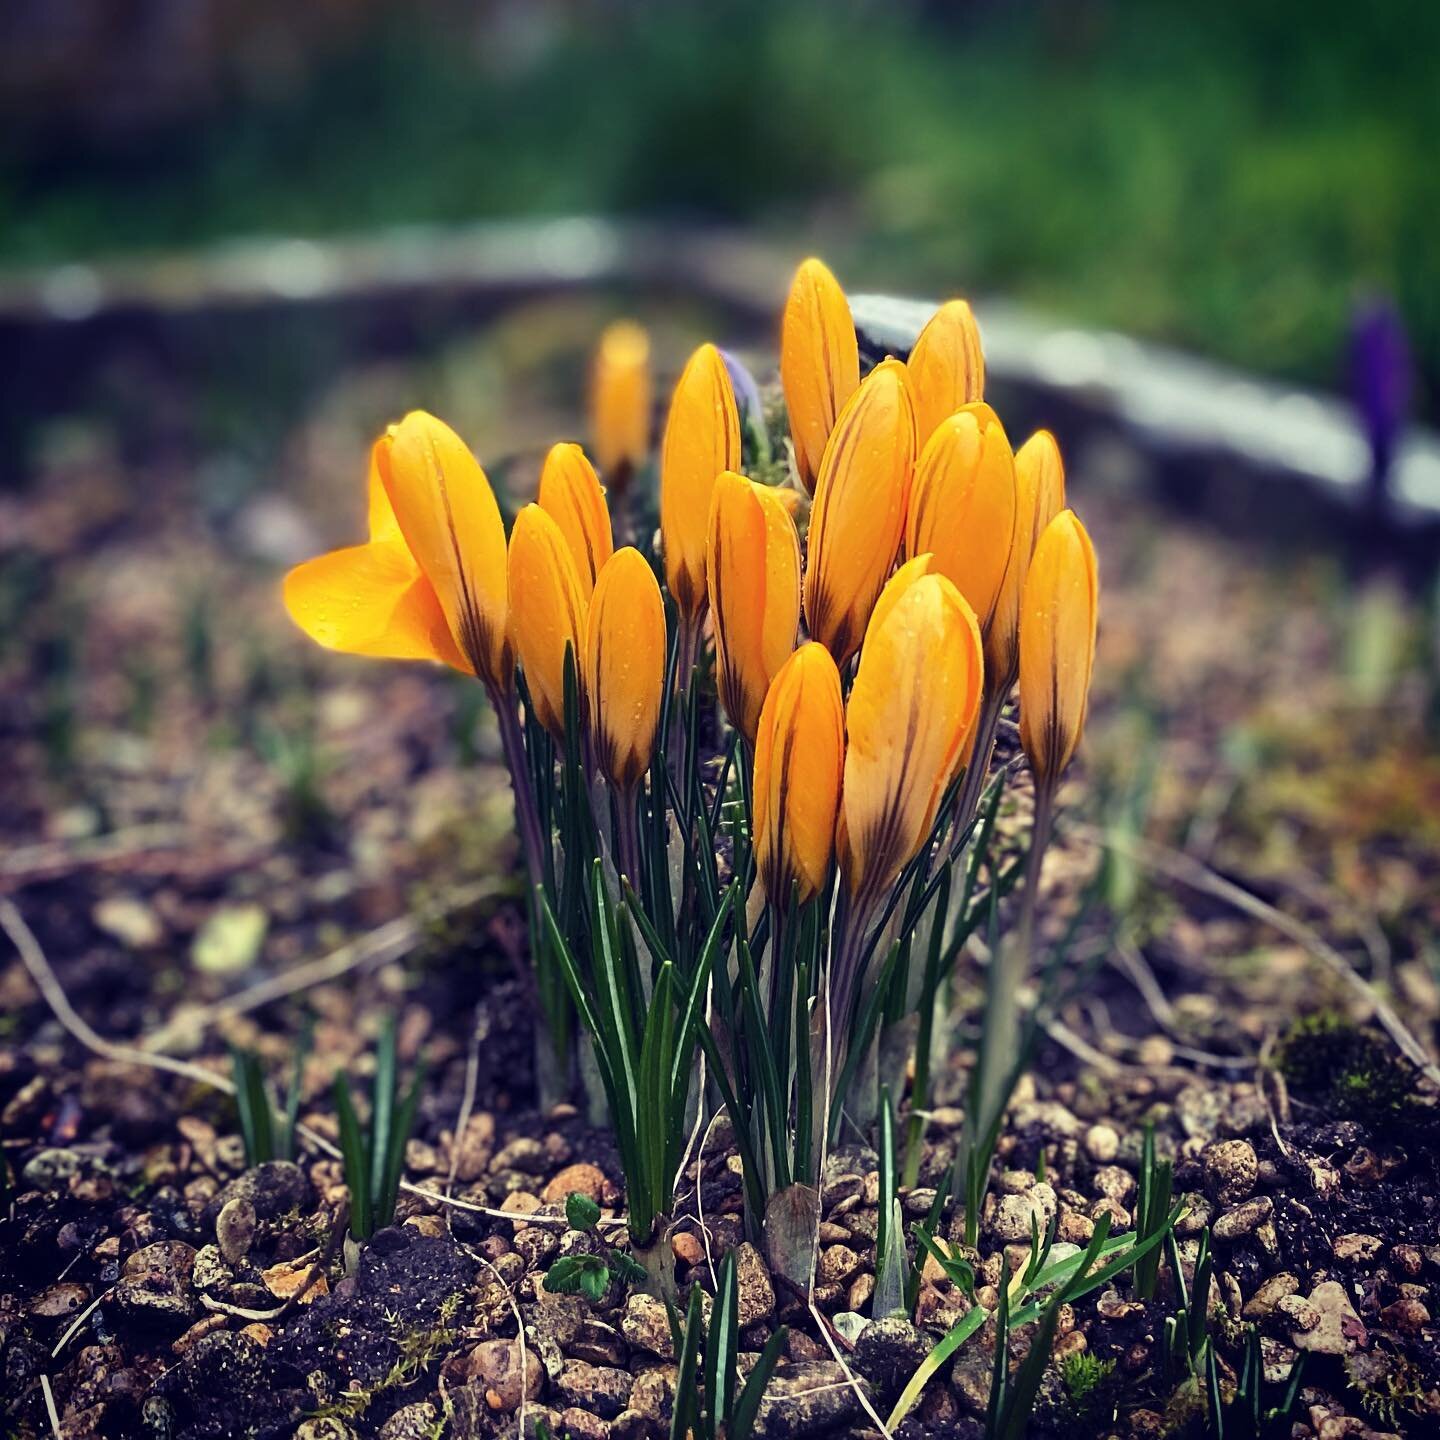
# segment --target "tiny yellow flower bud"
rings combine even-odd
[[[488,479],[468,447],[448,426],[426,412],[412,412],[391,430],[387,464],[382,463],[381,475],[397,521],[409,549],[434,588],[458,648],[478,675],[493,687],[505,692],[513,682],[513,661],[508,638],[509,607],[504,526]]]
[[[584,678],[598,762],[603,773],[618,790],[628,790],[639,782],[650,765],[662,703],[667,646],[664,604],[658,584],[645,558],[634,547],[622,547],[601,570],[591,599],[584,662]]]
[[[961,407],[981,401],[984,393],[984,363],[978,330],[969,304],[957,299],[943,304],[925,326],[912,349],[908,361],[919,445],[922,451],[937,426]]]
[[[1098,606],[1098,572],[1095,552],[1085,529],[1072,510],[1063,510],[1048,523],[1034,551],[1022,596],[1019,644],[1020,735],[1038,787],[1055,785],[1078,747],[1085,723],[1096,642]]]
[[[714,345],[704,344],[694,352],[679,378],[669,410],[662,449],[660,489],[660,522],[667,585],[683,616],[692,621],[701,615],[707,602],[706,547],[710,502],[716,479],[723,471],[738,469],[742,453],[738,413],[729,376],[722,357]]]
[[[710,512],[707,567],[710,606],[715,639],[719,696],[732,723],[751,742],[771,680],[794,649],[800,609],[800,556],[798,535],[783,500],[776,491],[728,470],[717,478]]]
[[[951,579],[974,609],[983,636],[988,634],[1001,593],[1012,549],[1016,512],[1016,480],[1014,459],[1003,428],[988,404],[969,405],[940,421],[917,461],[907,517],[907,555],[933,554],[935,571]]]
[[[942,796],[961,765],[981,694],[983,665],[979,630],[972,610],[953,583],[940,574],[925,573],[918,559],[899,570],[891,584],[899,593],[882,597],[866,636],[846,713],[848,741],[844,777],[843,819],[837,843],[841,867],[852,895],[873,901],[886,893],[929,835]]]
[[[778,671],[763,702],[756,737],[754,783],[754,816],[757,871],[770,903],[784,909],[794,888],[801,905],[824,889],[830,864],[844,762],[844,711],[838,670],[827,649],[813,641],[797,649]]]
[[[509,543],[508,568],[513,638],[537,719],[559,740],[565,737],[564,679],[566,646],[573,652],[577,686],[581,680],[581,668],[586,626],[586,608],[571,552],[557,523],[538,504],[528,504],[518,513]]]
[[[604,491],[592,466],[579,445],[571,443],[559,443],[550,448],[543,466],[538,491],[538,504],[556,521],[571,551],[582,594],[588,602],[600,569],[612,555],[613,545],[611,523]]]
[[[901,542],[915,452],[914,418],[903,363],[886,359],[866,377],[839,417],[821,461],[810,522],[803,605],[810,636],[826,645],[841,667],[859,648],[871,611],[894,565]]]
[[[780,372],[799,478],[808,492],[813,493],[823,453],[837,418],[859,385],[858,345],[848,301],[833,274],[820,260],[812,258],[801,263],[791,284],[782,318],[780,357]]]
[[[651,411],[650,341],[647,332],[635,322],[621,320],[610,324],[602,334],[597,350],[591,376],[591,410],[594,450],[600,468],[612,485],[622,486],[629,475],[643,464],[649,452]]]

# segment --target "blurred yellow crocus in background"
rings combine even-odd
[[[693,630],[707,603],[706,550],[710,505],[716,478],[723,472],[740,468],[741,440],[738,412],[728,371],[718,349],[707,342],[692,354],[677,383],[667,418],[661,458],[660,517],[666,581],[684,622]]]
[[[840,667],[858,650],[874,604],[893,568],[901,542],[915,453],[914,416],[902,362],[886,359],[866,377],[839,417],[820,465],[809,528],[808,555],[803,593],[805,617],[811,637],[826,645]]]
[[[528,504],[518,513],[512,532],[507,560],[512,608],[512,635],[536,717],[555,738],[565,739],[565,658],[567,646],[573,654],[577,686],[582,682],[580,669],[585,637],[587,608],[568,543],[554,519],[537,504]]]
[[[601,335],[592,368],[590,396],[591,428],[595,456],[600,469],[617,492],[622,492],[630,475],[644,463],[649,453],[652,394],[649,336],[643,327],[632,321],[622,320],[610,324]]]
[[[603,774],[618,791],[627,792],[640,782],[651,762],[662,703],[667,641],[664,603],[651,567],[635,547],[622,547],[602,569],[591,598],[584,651],[583,673],[597,761]]]
[[[729,470],[717,477],[711,507],[708,532],[707,578],[716,652],[718,694],[734,727],[753,743],[762,705],[772,679],[794,649],[800,611],[800,551],[797,531],[780,493]]]
[[[956,411],[984,399],[984,362],[978,329],[969,303],[955,298],[941,306],[919,334],[908,359],[919,441],[922,450],[937,426]]]
[[[1096,641],[1098,606],[1098,569],[1094,550],[1087,532],[1073,511],[1066,509],[1049,521],[1036,546],[1022,594],[1020,628],[1020,735],[1040,797],[1051,793],[1079,744],[1086,717]]]
[[[793,279],[782,316],[780,354],[780,376],[790,426],[796,470],[807,492],[813,493],[823,453],[838,417],[860,384],[857,340],[849,304],[836,278],[820,260],[811,257],[800,264]]]
[[[798,904],[805,904],[823,890],[828,877],[844,767],[844,708],[838,671],[827,649],[811,641],[795,651],[779,670],[766,693],[756,732],[753,804],[757,871],[768,900],[782,915],[793,892]]]
[[[593,467],[578,444],[561,442],[551,448],[543,464],[537,498],[539,504],[557,523],[570,549],[583,596],[588,600],[599,572],[612,555],[613,543],[611,521],[604,491]]]

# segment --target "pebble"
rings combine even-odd
[[[989,1222],[991,1233],[1002,1243],[1028,1242],[1036,1229],[1042,1237],[1057,1212],[1057,1198],[1052,1187],[1044,1182],[1035,1183],[1023,1194],[1002,1195]]]
[[[635,1293],[627,1300],[621,1321],[621,1330],[626,1340],[637,1349],[666,1360],[673,1360],[675,1356],[667,1309],[662,1301],[646,1293]]]
[[[1258,1179],[1258,1159],[1253,1146],[1245,1140],[1226,1140],[1207,1146],[1202,1158],[1206,1191],[1221,1204],[1233,1204],[1249,1196]]]
[[[697,1236],[687,1231],[679,1231],[672,1236],[671,1243],[672,1252],[677,1260],[686,1265],[692,1266],[702,1263],[704,1256],[703,1244]]]
[[[673,1364],[645,1369],[638,1374],[629,1398],[630,1409],[664,1427],[671,1422],[678,1379],[678,1368]]]
[[[1306,1330],[1297,1330],[1291,1334],[1291,1343],[1302,1349],[1317,1353],[1343,1356],[1367,1345],[1367,1333],[1344,1288],[1338,1281],[1324,1281],[1315,1287],[1308,1298],[1310,1306],[1319,1313],[1316,1323]]]
[[[113,1292],[119,1309],[133,1318],[187,1323],[195,1317],[196,1303],[190,1287],[197,1251],[181,1241],[169,1240],[155,1243],[138,1250],[127,1258]]]
[[[1114,1235],[1128,1229],[1131,1224],[1130,1212],[1117,1202],[1109,1197],[1103,1197],[1091,1207],[1089,1214],[1092,1221],[1098,1222],[1105,1214],[1110,1217],[1110,1233]]]
[[[1307,1332],[1314,1329],[1320,1322],[1321,1312],[1311,1301],[1297,1294],[1287,1294],[1276,1301],[1275,1312],[1285,1317],[1293,1329]]]
[[[1343,1264],[1367,1263],[1375,1258],[1382,1247],[1382,1241],[1377,1237],[1362,1233],[1354,1232],[1338,1236],[1333,1243],[1332,1252],[1336,1260]]]
[[[224,1205],[216,1218],[216,1237],[221,1254],[229,1266],[239,1264],[247,1255],[255,1235],[257,1220],[256,1212],[250,1201],[242,1196],[236,1196]]]
[[[1297,1293],[1300,1286],[1300,1279],[1291,1272],[1282,1272],[1270,1277],[1261,1284],[1243,1308],[1242,1318],[1250,1320],[1260,1320],[1272,1313],[1281,1299]]]
[[[869,1305],[874,1295],[876,1284],[876,1276],[868,1271],[860,1274],[852,1281],[846,1295],[846,1309],[855,1312],[861,1312]]]
[[[542,1192],[542,1200],[548,1204],[562,1204],[569,1195],[578,1193],[584,1195],[598,1205],[602,1203],[605,1191],[605,1175],[595,1166],[584,1162],[565,1166],[547,1184]]]
[[[1233,1242],[1254,1232],[1261,1224],[1269,1219],[1273,1211],[1273,1201],[1267,1196],[1260,1196],[1235,1206],[1219,1215],[1213,1223],[1212,1234],[1215,1239],[1224,1242]]]
[[[743,1329],[774,1314],[775,1294],[770,1274],[760,1253],[753,1244],[747,1242],[740,1245],[735,1252],[739,1327]]]
[[[1108,1124],[1101,1123],[1090,1126],[1085,1133],[1083,1142],[1085,1151],[1088,1157],[1097,1164],[1103,1165],[1113,1161],[1119,1152],[1120,1138],[1116,1130]]]
[[[817,1270],[817,1280],[819,1284],[839,1285],[850,1279],[859,1267],[861,1262],[860,1256],[847,1246],[836,1244],[828,1247],[820,1252]]]
[[[1392,1329],[1411,1334],[1417,1333],[1430,1322],[1430,1313],[1426,1306],[1417,1298],[1403,1297],[1380,1311],[1380,1319],[1384,1325]]]
[[[1115,1165],[1106,1165],[1097,1170],[1093,1178],[1094,1186],[1100,1193],[1122,1204],[1126,1203],[1135,1192],[1136,1184],[1134,1177],[1123,1168]]]
[[[78,1312],[91,1299],[88,1286],[73,1282],[61,1282],[52,1285],[35,1296],[26,1308],[31,1317],[42,1319],[56,1319],[70,1316]]]
[[[844,1370],[832,1360],[802,1363],[786,1362],[777,1366],[759,1406],[754,1434],[762,1440],[840,1434],[858,1412],[859,1406],[855,1391]]]
[[[567,1360],[555,1383],[556,1392],[563,1402],[606,1420],[613,1420],[627,1408],[634,1382],[629,1372],[618,1368],[593,1365],[581,1360]]]
[[[515,1170],[534,1176],[542,1175],[548,1167],[548,1158],[545,1148],[541,1142],[531,1137],[520,1137],[506,1144],[492,1159],[489,1167],[491,1175],[497,1175],[507,1170]]]
[[[530,1402],[538,1398],[543,1378],[543,1368],[537,1355],[529,1353],[523,1354],[519,1340],[483,1340],[471,1351],[465,1362],[465,1373],[469,1379],[480,1382],[485,1387],[485,1400],[490,1410],[507,1413],[518,1408],[522,1398]]]

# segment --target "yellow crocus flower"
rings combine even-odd
[[[723,471],[739,469],[741,441],[738,413],[728,372],[718,349],[707,342],[694,352],[678,380],[669,411],[662,448],[660,491],[660,517],[667,586],[688,623],[697,620],[707,604],[706,549],[710,503],[716,479]]]
[[[1050,520],[1036,545],[1022,595],[1019,644],[1020,735],[1038,787],[1050,790],[1058,781],[1080,742],[1086,717],[1095,650],[1098,608],[1098,571],[1094,548],[1080,520],[1067,508]]]
[[[565,538],[574,560],[582,595],[589,601],[596,578],[613,551],[612,527],[604,490],[593,467],[578,444],[558,443],[549,450],[543,466],[538,491],[538,503],[556,522]]]
[[[650,368],[650,340],[645,329],[633,321],[623,320],[610,324],[600,337],[591,374],[591,426],[596,458],[603,474],[620,491],[631,473],[643,464],[649,452],[652,386]]]
[[[587,608],[571,553],[559,525],[539,504],[528,504],[519,512],[512,530],[508,558],[512,635],[537,719],[558,739],[565,739],[564,675],[567,645],[573,654],[578,685],[586,631]]]
[[[720,698],[736,730],[753,742],[762,704],[772,679],[794,649],[800,610],[800,553],[797,529],[777,491],[728,470],[718,477],[712,499],[708,531],[707,577],[717,660],[717,681]]]
[[[667,643],[665,610],[659,586],[648,563],[636,548],[624,547],[617,550],[598,576],[590,604],[584,659],[584,678],[597,758],[603,773],[618,790],[627,791],[638,784],[651,763],[663,694]]]
[[[894,565],[901,542],[915,453],[914,417],[902,362],[885,360],[866,377],[838,418],[820,465],[809,528],[807,565],[803,592],[806,621],[811,637],[826,645],[841,667],[859,648],[871,611]]]
[[[829,870],[844,767],[844,710],[838,671],[826,648],[812,641],[797,649],[779,669],[764,699],[756,734],[754,781],[754,817],[757,871],[769,901],[783,911],[793,890],[802,905],[824,889]]]
[[[844,293],[831,271],[819,259],[809,258],[799,266],[788,293],[782,319],[780,354],[780,375],[790,426],[796,469],[807,492],[813,493],[822,456],[838,416],[860,384],[858,346],[851,313]]]
[[[979,334],[969,303],[958,299],[943,304],[922,330],[908,358],[919,445],[923,449],[936,427],[955,411],[984,399],[984,363]]]

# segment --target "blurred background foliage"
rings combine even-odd
[[[1440,126],[1440,5],[1392,0],[1360,6],[1317,0],[1022,0],[828,0],[468,0],[8,0],[0,14],[0,264],[47,262],[268,233],[328,234],[399,224],[590,211],[740,222],[795,247],[823,244],[848,262],[846,279],[900,289],[1010,294],[1058,314],[1177,342],[1264,370],[1338,386],[1348,315],[1363,294],[1393,295],[1409,326],[1420,373],[1422,413],[1440,410],[1440,168],[1434,161]]]

